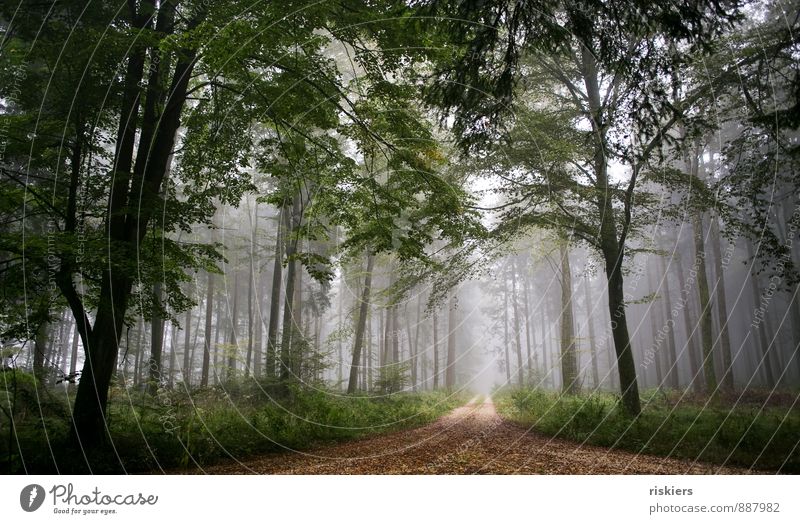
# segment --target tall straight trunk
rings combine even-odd
[[[356,391],[359,366],[368,312],[371,288],[372,272],[374,264],[374,255],[370,252],[367,256],[367,266],[359,311],[358,323],[356,328],[353,353],[348,385],[347,392],[352,394]]]
[[[300,333],[300,329],[296,322],[295,311],[295,291],[297,267],[296,255],[297,249],[297,240],[295,236],[298,231],[300,222],[300,192],[294,196],[291,214],[285,213],[285,230],[287,235],[286,248],[287,267],[285,297],[279,368],[280,368],[280,378],[287,381],[291,375],[296,375],[297,370],[292,347],[293,342]]]
[[[663,293],[665,301],[665,311],[664,318],[667,331],[667,355],[669,360],[668,365],[667,377],[667,382],[673,390],[680,388],[680,380],[675,337],[674,332],[674,321],[672,317],[673,308],[670,288],[669,283],[669,274],[664,261],[664,257],[659,257],[659,272],[663,277]]]
[[[619,376],[623,407],[630,416],[638,416],[641,410],[635,363],[627,324],[626,307],[624,299],[623,264],[625,249],[625,238],[617,238],[617,225],[612,193],[608,177],[608,165],[606,135],[608,129],[604,123],[602,102],[596,58],[588,48],[581,47],[581,72],[584,80],[594,134],[594,148],[593,163],[597,193],[597,203],[600,220],[599,244],[604,260],[608,286],[609,311],[611,318],[611,327]]]
[[[255,300],[256,308],[255,317],[253,318],[254,326],[253,359],[253,373],[255,378],[259,378],[262,376],[263,356],[263,322],[261,321],[264,304],[264,296],[262,292],[264,280],[264,274],[259,272],[258,281],[256,285],[256,296]]]
[[[503,313],[503,320],[504,326],[503,330],[504,334],[503,344],[504,352],[506,376],[506,384],[511,385],[511,366],[509,348],[510,343],[509,335],[508,304],[508,296],[506,276],[503,274],[503,296],[504,300]]]
[[[184,346],[183,363],[181,373],[183,378],[184,386],[188,388],[191,384],[191,368],[192,364],[190,361],[192,348],[191,347],[191,334],[192,310],[190,307],[186,312],[184,322]],[[207,377],[207,364],[204,357],[205,372]],[[207,304],[207,316],[210,308]],[[210,281],[209,277],[209,286],[211,286]]]
[[[703,212],[697,209],[692,212],[691,218],[693,233],[697,282],[697,296],[699,303],[699,322],[701,333],[701,345],[703,358],[702,365],[705,382],[705,389],[710,396],[716,397],[718,390],[713,358],[714,340],[709,288],[707,276]],[[701,152],[698,147],[694,153],[694,157],[688,163],[691,174],[696,179],[699,173],[699,156]]]
[[[216,296],[214,309],[215,313],[214,336],[213,346],[212,364],[214,383],[217,384],[220,382],[219,365],[219,360],[220,338],[223,336],[222,333],[228,320],[227,308],[223,308],[223,294],[220,293]],[[227,298],[224,302],[227,303]]]
[[[168,386],[171,390],[174,385],[174,373],[175,369],[176,355],[178,336],[178,330],[174,326],[170,326],[170,338],[169,365],[167,381]]]
[[[548,351],[548,347],[549,331],[547,331],[546,326],[547,307],[546,306],[541,308],[540,322],[541,320],[542,346],[542,371],[544,374],[542,380],[542,385],[546,385],[551,378],[550,375],[551,371],[548,360],[549,356]]]
[[[433,389],[435,390],[439,388],[439,350],[438,327],[438,318],[437,309],[434,308],[432,322],[433,338]]]
[[[383,365],[385,366],[393,362],[392,359],[392,343],[391,343],[393,328],[392,322],[393,318],[391,314],[391,306],[387,306],[385,309],[384,341]]]
[[[526,272],[523,276],[523,301],[525,320],[526,348],[527,355],[526,365],[528,373],[527,374],[527,380],[530,381],[532,376],[533,362],[532,357],[534,341],[532,336],[531,323],[531,316],[529,302],[529,295],[530,291],[529,286],[529,280]]]
[[[658,320],[654,310],[657,302],[653,299],[646,315],[650,317],[651,323],[651,345],[654,349],[653,359],[655,364],[656,370],[657,387],[659,390],[665,385],[665,380],[662,362],[663,362],[660,343],[656,345],[656,341],[659,335]],[[653,271],[647,270],[649,283],[654,298],[658,288]]]
[[[733,364],[728,322],[728,311],[725,284],[724,268],[722,254],[718,219],[713,213],[710,217],[710,239],[714,260],[715,280],[714,285],[715,295],[714,299],[717,307],[717,315],[719,319],[719,335],[718,340],[722,361],[722,376],[720,382],[723,389],[731,392],[734,388]]]
[[[230,327],[227,350],[228,354],[226,373],[226,378],[229,380],[235,377],[237,368],[238,346],[238,322],[239,288],[239,272],[235,272],[234,281],[234,294],[230,322]]]
[[[406,333],[406,338],[408,342],[409,354],[408,360],[410,364],[410,370],[412,389],[415,390],[416,370],[415,365],[414,352],[412,344],[411,326],[410,317],[408,313],[408,302],[404,306],[404,313]]]
[[[78,352],[79,330],[76,324],[73,333],[71,348],[69,376],[72,378],[76,377],[78,358]]]
[[[524,382],[522,353],[521,342],[521,325],[519,316],[518,299],[517,292],[516,259],[514,258],[512,262],[511,270],[512,274],[512,303],[515,339],[515,343],[517,359],[517,374],[518,386],[522,387]]]
[[[419,374],[418,370],[419,362],[419,340],[421,320],[421,295],[418,295],[417,300],[416,317],[416,321],[413,346],[412,359],[412,382],[413,390],[416,392],[419,381]]]
[[[211,357],[213,304],[214,300],[214,287],[215,279],[213,273],[208,272],[208,279],[206,301],[204,342],[203,357],[201,371],[201,387],[207,387],[209,382],[209,370]],[[190,371],[188,368],[184,370],[184,381],[189,384]],[[187,345],[185,351],[189,352],[188,339],[186,341]],[[189,324],[187,320],[187,331]]]
[[[248,338],[245,365],[245,378],[249,377],[252,365],[254,338],[254,291],[256,278],[255,253],[255,249],[258,219],[258,202],[256,202],[254,212],[253,222],[251,226],[251,237],[249,259],[248,300]]]
[[[685,296],[685,303],[682,312],[684,326],[687,336],[687,345],[689,352],[690,371],[691,375],[689,385],[694,391],[699,391],[701,386],[699,379],[700,367],[701,360],[700,351],[696,343],[696,337],[694,331],[694,327],[691,321],[691,317],[689,296]],[[679,283],[685,283],[686,281],[682,258],[680,253],[676,253],[675,260],[675,265]]]
[[[448,309],[448,328],[447,351],[447,361],[445,383],[446,388],[451,389],[455,387],[456,379],[456,338],[457,328],[456,301],[456,296],[457,292],[455,290],[451,292]]]
[[[34,343],[33,356],[33,372],[38,381],[37,385],[43,385],[43,381],[45,376],[45,357],[47,353],[49,339],[48,332],[49,322],[45,320],[40,323],[40,324],[36,332]]]
[[[276,231],[276,244],[274,254],[273,272],[272,279],[270,305],[270,313],[267,336],[266,373],[266,377],[274,377],[275,373],[275,362],[278,350],[278,330],[280,310],[280,301],[282,284],[283,235],[282,236],[283,224],[285,221],[284,217],[287,213],[286,208],[281,208],[278,213]]]
[[[594,320],[592,314],[592,307],[591,280],[588,275],[584,277],[584,284],[586,308],[587,322],[590,352],[593,385],[595,389],[599,389],[600,385],[599,371],[594,324]]]
[[[345,279],[343,273],[339,283],[338,300],[337,323],[337,328],[339,332],[337,338],[338,349],[337,366],[337,383],[340,389],[343,382],[343,336],[342,338],[343,322],[344,296],[344,287]]]
[[[367,342],[366,346],[367,360],[367,376],[366,389],[371,391],[373,383],[373,342],[372,311],[370,307],[367,313]]]
[[[561,318],[560,322],[561,340],[561,355],[562,389],[565,393],[574,394],[579,393],[578,371],[572,300],[572,283],[568,244],[566,240],[560,242],[561,270]]]
[[[151,322],[151,351],[148,363],[149,377],[149,390],[151,394],[155,393],[162,379],[161,372],[162,355],[164,334],[164,322],[161,316],[158,308],[162,307],[163,299],[163,289],[160,282],[153,285],[153,293],[156,303]]]
[[[755,325],[751,324],[751,333],[754,328],[757,332],[762,357],[760,366],[763,371],[767,387],[773,387],[777,384],[772,364],[773,360],[772,349],[772,345],[769,340],[768,333],[774,333],[768,323],[768,312],[766,304],[762,310],[763,318]],[[762,294],[758,280],[758,274],[754,271],[755,255],[752,244],[746,240],[748,258],[752,261],[750,270],[748,274],[752,296],[754,304],[754,311],[759,311],[762,306]]]
[[[401,361],[400,356],[400,331],[398,313],[398,307],[396,304],[391,307],[392,321],[392,331],[391,335],[392,347],[392,363],[398,363]]]

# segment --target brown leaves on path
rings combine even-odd
[[[318,448],[309,451],[274,454],[204,468],[195,473],[224,474],[707,474],[714,473],[735,474],[747,471],[675,459],[657,457],[580,444],[566,440],[548,437],[504,421],[498,416],[491,399],[480,402],[472,401],[426,426]]]

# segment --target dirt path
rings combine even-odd
[[[304,452],[274,454],[206,468],[202,472],[217,474],[520,474],[669,474],[747,473],[745,471],[674,459],[667,459],[590,446],[580,446],[576,443],[537,434],[504,421],[498,416],[491,400],[479,402],[475,400],[428,425],[414,429],[328,446]]]

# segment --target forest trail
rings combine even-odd
[[[505,421],[499,417],[490,398],[482,401],[478,397],[426,426],[317,448],[309,451],[273,454],[204,468],[195,473],[224,474],[709,474],[713,473],[740,474],[748,471],[675,459],[669,459],[585,445],[541,435]]]

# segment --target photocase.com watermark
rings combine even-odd
[[[72,483],[54,485],[47,492],[42,485],[32,484],[24,487],[20,493],[20,506],[26,512],[33,512],[41,508],[45,501],[48,493],[52,496],[53,513],[57,514],[88,515],[111,515],[117,513],[117,507],[126,506],[151,506],[157,504],[159,497],[155,495],[146,495],[142,493],[112,494],[103,493],[98,487],[87,493],[77,493]]]

